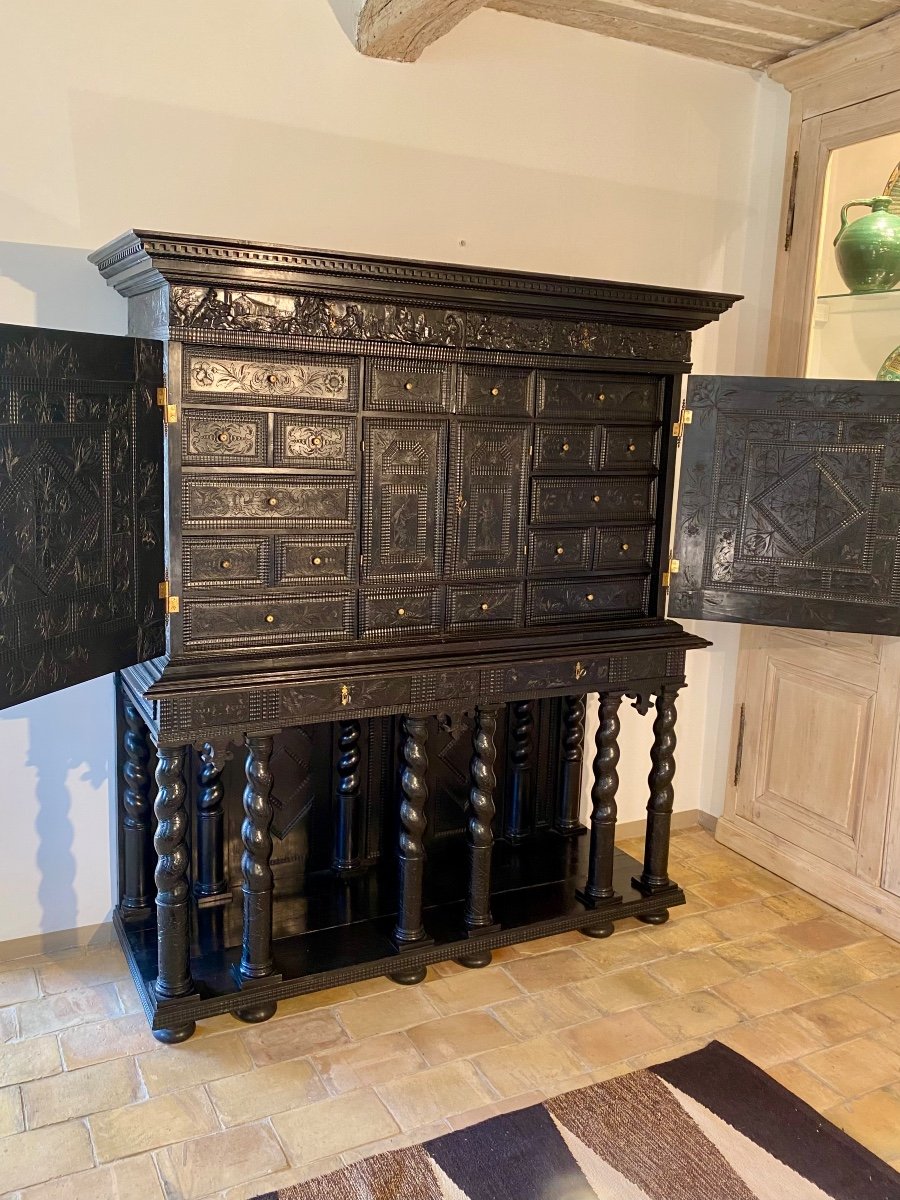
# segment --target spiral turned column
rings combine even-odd
[[[425,808],[428,796],[426,774],[428,766],[427,749],[427,720],[421,716],[405,715],[402,720],[403,740],[401,750],[404,765],[401,771],[400,833],[398,850],[399,868],[398,916],[394,932],[394,941],[400,951],[428,941],[423,924],[422,909],[424,858],[423,838],[426,826]],[[391,978],[400,983],[416,983],[425,977],[425,967],[413,967],[390,974]]]
[[[562,761],[559,793],[553,827],[556,832],[565,836],[584,831],[579,819],[580,805],[586,695],[576,695],[563,698],[562,723]]]
[[[620,754],[618,739],[620,728],[618,713],[622,695],[613,693],[601,693],[599,701],[599,721],[596,736],[596,746],[593,768],[591,831],[587,883],[578,896],[587,906],[593,907],[602,902],[621,898],[616,895],[613,885],[613,872],[617,810],[616,798],[619,781],[617,770]],[[612,933],[612,922],[583,930],[588,936],[605,937]]]
[[[131,910],[145,910],[153,905],[151,881],[151,803],[149,795],[150,778],[148,769],[149,753],[146,728],[138,710],[128,699],[123,697],[122,710],[124,723],[122,776],[123,780],[122,802],[124,811],[123,826],[123,890],[121,908]]]
[[[467,804],[469,876],[467,900],[464,919],[470,937],[495,927],[490,907],[491,867],[493,844],[494,794],[496,786],[495,763],[497,754],[495,742],[497,723],[495,707],[481,706],[476,708],[473,738],[473,755],[470,766],[471,785]],[[458,961],[468,967],[487,966],[491,960],[491,950],[481,950],[460,957]]]
[[[646,895],[668,890],[673,887],[668,875],[668,862],[672,808],[674,803],[674,790],[672,784],[675,772],[675,736],[677,687],[661,690],[656,701],[656,715],[653,727],[654,740],[651,750],[652,767],[648,779],[649,791],[648,812],[643,873],[633,881],[635,886]],[[668,913],[664,911],[642,917],[646,922],[659,924],[668,919]]]
[[[273,737],[247,734],[245,738],[246,752],[245,766],[246,782],[243,798],[245,818],[240,831],[244,848],[241,861],[243,880],[243,934],[240,979],[249,983],[269,978],[274,973],[272,943],[273,893],[273,875],[270,864],[273,846],[270,830],[273,814],[271,799],[272,777],[269,765],[273,747]],[[239,1018],[249,1022],[259,1022],[270,1018],[276,1010],[275,1001],[248,1006],[236,1012]]]
[[[340,721],[338,744],[339,754],[337,765],[336,811],[332,865],[334,870],[343,875],[358,872],[361,866],[360,829],[360,769],[361,755],[359,746],[361,731],[359,720]]]
[[[185,805],[187,791],[183,773],[186,746],[158,746],[155,777],[158,791],[155,803],[157,825],[154,843],[158,863],[155,870],[158,949],[158,971],[155,987],[156,996],[161,1001],[177,999],[191,994],[193,990],[190,967],[189,894],[188,874],[189,854],[187,843],[188,820]],[[183,1041],[194,1032],[196,1022],[190,1021],[180,1025],[153,1031],[158,1040],[169,1042]]]
[[[509,737],[510,741],[508,799],[506,809],[505,835],[508,840],[514,843],[523,841],[532,830],[533,820],[532,756],[533,752],[534,701],[521,701],[510,704],[510,718]]]
[[[227,891],[224,874],[224,812],[223,807],[224,789],[220,780],[227,748],[222,744],[204,742],[199,750],[200,766],[197,773],[198,789],[196,797],[197,823],[197,877],[195,883],[195,892],[199,898],[224,895]]]

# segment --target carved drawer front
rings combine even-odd
[[[587,572],[591,570],[592,564],[593,533],[591,530],[573,529],[530,534],[529,565],[529,573],[565,573],[575,571]]]
[[[530,429],[527,425],[513,424],[501,425],[486,423],[460,423],[453,431],[448,509],[448,570],[461,577],[488,574],[522,575],[524,563],[524,523]]]
[[[532,410],[532,372],[514,371],[504,368],[461,367],[460,372],[460,393],[457,408],[463,414],[530,415]]]
[[[358,442],[355,420],[343,418],[318,418],[284,413],[275,415],[274,465],[301,470],[329,470],[346,471],[355,469],[358,461]]]
[[[596,563],[598,567],[617,565],[640,566],[650,566],[653,546],[653,529],[649,527],[625,527],[617,529],[606,529],[597,531],[597,556]]]
[[[364,403],[366,408],[377,410],[402,410],[408,412],[442,412],[450,410],[449,371],[444,367],[424,367],[420,364],[409,364],[408,368],[401,364],[394,365],[376,364],[368,366]]]
[[[619,428],[611,427],[604,429],[602,457],[602,468],[619,469],[625,467],[645,468],[658,466],[659,446],[659,430],[638,427],[632,428]]]
[[[241,588],[265,586],[266,581],[266,566],[269,544],[267,539],[227,539],[209,540],[185,537],[183,541],[183,569],[184,583],[187,588],[217,586]]]
[[[528,624],[539,624],[575,618],[606,618],[612,616],[644,616],[646,608],[648,575],[629,577],[595,578],[577,582],[563,583],[534,583],[529,585]]]
[[[348,528],[355,525],[357,512],[357,486],[354,479],[317,479],[291,480],[281,476],[223,476],[187,476],[184,481],[184,522],[188,528],[264,522],[275,528],[288,524],[329,528],[340,527]]]
[[[526,693],[552,688],[569,688],[576,692],[585,692],[598,689],[608,682],[610,673],[610,661],[608,657],[594,658],[573,658],[523,663],[511,668],[480,671],[480,694],[487,695]]]
[[[332,359],[327,357],[295,355],[291,360],[274,355],[265,356],[253,355],[236,356],[220,349],[207,351],[186,351],[184,358],[184,391],[211,399],[226,395],[238,402],[243,398],[255,403],[270,401],[279,406],[310,407],[338,410],[355,410],[358,402],[358,366],[355,360]]]
[[[368,577],[435,576],[441,562],[444,525],[446,425],[442,422],[368,420],[364,424],[365,454],[363,520],[363,572]]]
[[[442,626],[443,608],[443,588],[431,589],[400,589],[385,591],[362,592],[360,598],[360,618],[361,634],[366,637],[377,638],[399,638],[439,632]]]
[[[331,583],[343,582],[352,583],[356,581],[358,558],[354,539],[350,537],[317,538],[307,537],[276,538],[276,580],[279,584],[324,582]]]
[[[327,713],[341,713],[350,716],[355,712],[373,709],[390,709],[403,712],[409,708],[411,696],[411,678],[403,677],[394,679],[377,676],[349,679],[345,682],[337,681],[299,686],[279,691],[279,720],[284,723]]]
[[[182,453],[184,465],[226,465],[233,463],[243,466],[265,466],[267,461],[267,414],[235,411],[184,408],[182,423]]]
[[[355,596],[350,592],[326,594],[317,592],[291,598],[273,597],[249,601],[188,601],[184,606],[184,639],[186,645],[194,647],[241,644],[299,643],[338,640],[352,637],[355,632]]]
[[[534,470],[538,472],[593,472],[597,469],[599,458],[600,430],[597,426],[559,425],[537,425],[535,435]]]
[[[448,612],[447,625],[450,630],[463,628],[518,625],[522,623],[524,588],[516,584],[502,587],[474,587],[468,588],[452,587],[448,588]]]
[[[538,478],[532,482],[531,522],[538,525],[574,521],[581,522],[620,518],[627,516],[643,517],[652,515],[654,492],[654,481],[648,478],[610,477],[587,479],[577,478],[554,479]]]
[[[649,420],[658,420],[661,395],[658,383],[645,377],[629,381],[615,380],[601,375],[569,373],[548,373],[539,377],[537,414],[569,418],[578,416],[601,417],[622,413]]]

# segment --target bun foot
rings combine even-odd
[[[597,939],[604,939],[610,937],[614,931],[614,922],[605,923],[582,928],[581,932],[584,936]]]
[[[411,966],[406,968],[389,973],[388,977],[394,982],[402,985],[409,986],[417,984],[423,981],[426,977],[427,969],[425,966]]]
[[[188,1040],[194,1033],[196,1029],[196,1021],[190,1021],[182,1025],[151,1030],[155,1039],[164,1044],[177,1044]]]
[[[243,1022],[255,1024],[265,1022],[273,1016],[277,1009],[277,1001],[270,1001],[242,1008],[234,1012],[235,1017]]]
[[[663,910],[659,912],[639,915],[638,919],[643,922],[650,925],[661,925],[666,923],[670,918],[669,910]]]
[[[476,951],[459,957],[455,960],[458,964],[464,967],[474,969],[485,967],[491,963],[492,959],[492,951],[488,949],[486,950]]]

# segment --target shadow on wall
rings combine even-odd
[[[103,802],[110,783],[108,723],[112,708],[108,677],[29,702],[0,713],[0,742],[6,746],[3,757],[10,770],[5,780],[4,813],[5,832],[20,848],[6,881],[14,883],[9,893],[22,908],[18,915],[10,913],[1,920],[0,939],[66,929],[103,919],[110,906],[109,870],[111,833],[109,814],[114,805]],[[102,888],[101,915],[85,912],[86,892],[95,892]],[[89,881],[76,883],[76,873],[89,876]]]
[[[3,320],[46,327],[88,332],[126,333],[128,309],[116,292],[108,288],[94,267],[87,262],[88,251],[79,247],[0,242],[0,289],[21,289],[18,304],[14,295],[0,301],[0,314]],[[23,301],[32,312],[29,318],[23,314]]]

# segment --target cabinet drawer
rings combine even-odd
[[[516,372],[501,368],[489,369],[463,366],[460,370],[460,393],[458,409],[464,414],[530,415],[532,408],[532,372]]]
[[[183,541],[183,574],[185,587],[218,585],[238,588],[264,586],[266,579],[265,571],[268,543],[265,539],[248,540],[239,539],[204,540],[187,537]]]
[[[441,630],[443,611],[443,589],[398,589],[389,591],[361,592],[361,634],[366,637],[385,638],[402,638],[406,636],[417,636],[423,633],[437,633]]]
[[[648,380],[644,377],[630,381],[626,381],[593,374],[548,373],[539,377],[537,415],[569,417],[577,416],[602,417],[611,413],[624,413],[648,420],[657,420],[659,416],[660,388],[657,380]]]
[[[276,540],[276,579],[279,584],[324,582],[333,583],[342,582],[355,583],[357,572],[358,554],[353,538],[309,538],[280,538]]]
[[[597,521],[612,517],[651,515],[654,495],[654,482],[651,478],[606,477],[587,479],[582,478],[534,479],[532,486],[531,522],[538,525],[570,521]]]
[[[410,413],[449,411],[449,376],[446,368],[439,367],[429,368],[411,364],[407,369],[402,365],[376,365],[368,367],[364,401],[366,408],[374,410],[404,410]]]
[[[617,529],[608,529],[597,531],[597,556],[596,563],[598,567],[614,565],[650,566],[653,544],[653,528],[624,527]]]
[[[452,630],[470,627],[505,626],[522,624],[523,589],[521,585],[510,585],[503,587],[460,588],[455,586],[448,589],[448,628]]]
[[[329,713],[339,713],[344,717],[351,717],[357,712],[380,708],[403,712],[409,710],[411,694],[411,677],[389,678],[376,676],[305,685],[279,692],[279,718],[286,722],[291,719],[299,721],[318,715]]]
[[[275,416],[275,441],[274,462],[276,466],[290,467],[296,470],[333,470],[346,471],[355,469],[358,461],[358,441],[355,421],[343,418],[326,418],[322,419],[279,413]]]
[[[242,398],[257,404],[262,400],[278,405],[308,406],[336,410],[355,410],[358,402],[358,367],[355,361],[314,355],[285,358],[275,355],[234,355],[222,350],[185,350],[184,363],[184,392],[209,398],[227,395],[232,402],[241,402]]]
[[[268,597],[250,601],[187,601],[184,606],[184,640],[186,645],[194,647],[238,644],[267,644],[329,641],[350,638],[355,634],[354,596],[351,592],[327,594],[317,592],[295,597]]]
[[[226,465],[232,463],[243,466],[265,466],[267,459],[267,415],[263,413],[242,413],[238,411],[230,411],[184,408],[182,416],[182,454],[185,465]]]
[[[658,465],[659,430],[637,427],[632,429],[626,428],[605,428],[603,435],[602,467],[616,469],[627,467],[635,467],[645,469]]]
[[[357,509],[357,484],[353,479],[316,479],[285,481],[284,477],[244,476],[186,476],[183,487],[184,519],[187,526],[215,525],[265,522],[275,528],[287,524],[326,527],[348,527],[355,525]]]
[[[569,426],[555,425],[537,425],[536,432],[534,471],[570,472],[575,471],[591,473],[597,469],[599,457],[599,428],[594,426]]]
[[[530,538],[529,567],[531,573],[562,573],[574,571],[588,572],[592,566],[591,558],[593,535],[592,530],[556,530],[546,533],[531,533]]]
[[[561,583],[534,583],[529,585],[528,624],[543,624],[575,618],[600,619],[615,616],[645,616],[648,579],[647,575],[625,577],[597,578]]]

